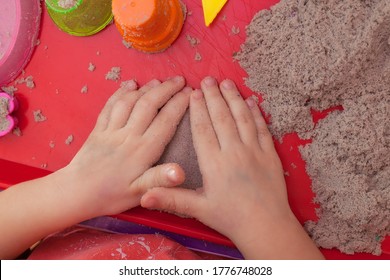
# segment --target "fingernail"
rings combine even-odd
[[[251,97],[250,97],[246,99],[246,102],[249,108],[254,108],[256,104],[253,98]]]
[[[185,87],[182,91],[182,92],[187,93],[191,93],[193,91],[191,87]]]
[[[209,87],[214,86],[216,85],[216,81],[215,78],[211,77],[206,77],[203,81],[203,83],[207,86],[211,86]]]
[[[201,90],[197,89],[193,91],[192,95],[194,99],[199,100],[203,98],[203,92]]]
[[[160,80],[154,79],[150,81],[146,84],[149,86],[153,87],[158,85],[162,82],[158,81]]]
[[[181,76],[177,76],[171,79],[173,80],[173,81],[177,83],[181,82],[185,79]]]
[[[233,81],[229,80],[225,80],[221,83],[223,88],[227,90],[235,89],[235,85]]]
[[[177,173],[175,169],[173,168],[168,168],[167,173],[166,173],[169,179],[173,181],[177,181]]]

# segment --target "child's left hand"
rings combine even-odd
[[[66,179],[66,186],[60,186],[68,192],[71,187],[72,192],[79,201],[83,203],[90,217],[101,215],[115,214],[134,207],[140,204],[140,198],[149,188],[158,187],[170,187],[182,184],[185,178],[184,171],[176,164],[167,164],[151,167],[157,162],[173,135],[188,106],[191,89],[183,88],[185,83],[184,78],[177,77],[161,83],[155,79],[136,91],[136,83],[127,85],[127,87],[119,89],[109,100],[99,116],[95,127],[84,145],[69,165],[60,171]]]

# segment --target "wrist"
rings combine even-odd
[[[240,232],[235,235],[232,240],[236,245],[246,259],[313,259],[323,258],[321,254],[292,212],[290,210],[289,214],[277,219],[259,219],[250,224],[246,227],[243,227]]]
[[[73,223],[78,223],[98,215],[96,209],[92,206],[90,202],[93,196],[93,193],[89,193],[86,187],[88,180],[84,178],[78,178],[78,172],[70,166],[66,166],[50,175],[50,178],[47,178],[51,185],[49,186],[58,198],[58,203],[63,208],[63,212],[71,219]]]

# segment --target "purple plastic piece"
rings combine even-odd
[[[165,236],[192,250],[216,255],[228,258],[235,259],[243,259],[242,255],[237,249],[230,247],[198,239],[185,236],[178,234],[149,227],[125,221],[110,217],[101,217],[93,219],[81,223],[81,225],[89,228],[98,229],[110,232],[118,233],[135,234],[155,234],[157,233]]]

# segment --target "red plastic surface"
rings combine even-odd
[[[113,66],[120,66],[122,70],[122,80],[136,79],[141,85],[153,78],[163,79],[180,74],[186,77],[189,86],[198,87],[203,76],[212,75],[220,80],[227,78],[234,80],[245,97],[253,94],[244,84],[245,72],[231,56],[238,51],[245,40],[245,28],[256,12],[275,4],[278,0],[259,1],[255,0],[237,1],[229,1],[209,29],[204,24],[201,0],[183,0],[191,14],[187,17],[182,33],[174,45],[164,52],[157,54],[146,54],[124,47],[120,36],[114,25],[91,37],[74,37],[62,32],[57,28],[43,9],[42,25],[39,45],[26,69],[25,76],[32,75],[37,87],[31,90],[22,85],[18,85],[19,91],[15,94],[21,103],[17,115],[23,135],[19,137],[12,134],[0,138],[0,187],[4,188],[17,182],[45,175],[50,171],[54,171],[68,164],[86,139],[93,127],[98,114],[110,95],[119,87],[119,83],[105,80],[105,75]],[[306,144],[294,134],[285,136],[282,144],[275,143],[285,170],[290,176],[286,176],[290,204],[300,222],[316,218],[312,192],[310,188],[310,180],[305,171],[305,166],[299,154],[298,145]],[[119,215],[119,218],[193,237],[200,238],[220,244],[231,245],[229,240],[194,220],[181,218],[163,213],[138,208]],[[367,254],[344,255],[335,250],[324,250],[325,255],[331,259],[378,258]],[[47,121],[36,123],[32,112],[39,109],[47,117]],[[383,244],[384,253],[380,258],[390,258],[390,243],[387,238]],[[199,39],[201,43],[192,47],[186,37],[188,35]],[[70,134],[74,135],[74,140],[69,146],[64,143]],[[92,72],[87,69],[90,62],[96,65],[96,70]],[[194,58],[197,52],[202,56],[202,60],[197,62]],[[88,85],[88,93],[81,93],[81,87]],[[241,29],[239,34],[233,34],[232,27]],[[315,119],[324,115],[317,114]],[[47,170],[41,170],[42,165]]]

